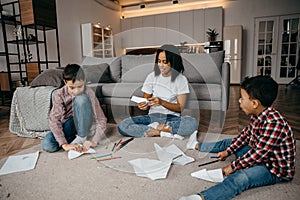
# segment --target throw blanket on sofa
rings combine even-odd
[[[48,116],[51,106],[52,92],[57,88],[50,86],[33,87],[18,87],[14,93],[11,105],[11,109],[9,125],[9,130],[13,133],[23,137],[30,137],[32,138],[45,136],[50,129],[49,127]]]

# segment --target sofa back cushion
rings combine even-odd
[[[114,82],[111,77],[109,66],[107,63],[100,63],[102,64],[90,65],[82,65],[83,71],[85,72],[86,82],[87,84],[96,83],[109,83]]]
[[[187,78],[190,83],[220,83],[222,79],[221,74],[221,70],[222,64],[224,61],[224,51],[217,51],[219,52],[215,52],[208,54],[203,53],[201,54],[190,54],[182,53],[181,55],[183,59],[183,64],[185,69],[184,74]]]
[[[104,58],[88,57],[84,57],[82,61],[82,65],[96,65],[98,64],[107,63],[109,66],[110,75],[113,82],[120,82],[121,76],[121,59],[120,57]]]
[[[148,74],[152,72],[154,69],[155,58],[155,54],[151,54],[153,55],[125,55],[121,57],[122,73],[122,79],[121,81],[125,83],[125,82],[130,83],[134,82],[143,83],[145,80]]]
[[[30,84],[31,87],[46,86],[61,87],[64,85],[63,76],[63,69],[47,69],[44,71],[35,78],[33,80]]]

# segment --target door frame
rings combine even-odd
[[[271,58],[272,62],[271,67],[271,77],[275,79],[277,70],[278,53],[278,49],[277,47],[278,43],[275,41],[278,41],[278,28],[279,16],[272,16],[268,17],[259,17],[255,18],[254,25],[254,50],[254,71],[255,75],[259,75],[261,73],[258,73],[258,66],[257,62],[259,57],[257,51],[258,53],[258,49],[259,29],[259,22],[264,21],[273,21],[272,41],[272,50],[271,54],[267,54],[272,57]]]
[[[286,84],[292,81],[297,75],[297,69],[295,69],[295,75],[294,77],[286,78],[281,78],[280,75],[281,60],[282,44],[282,39],[281,34],[280,37],[278,39],[278,51],[277,62],[278,64],[277,69],[276,76],[275,80],[279,83],[284,84]],[[286,19],[297,18],[299,19],[298,26],[298,39],[297,43],[298,43],[296,51],[296,59],[295,68],[299,59],[300,43],[300,13],[298,14],[288,15],[280,16],[279,19],[279,25],[278,34],[281,33],[283,33],[283,21]]]

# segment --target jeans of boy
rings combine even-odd
[[[127,118],[122,121],[121,122],[118,127],[118,129],[121,134],[125,136],[138,137],[144,137],[144,135],[151,129],[148,125],[154,122],[158,122],[160,124],[166,124],[170,127],[172,128],[172,134],[176,134],[181,135],[183,136],[192,134],[198,127],[198,122],[195,118],[188,116],[181,116],[169,115],[157,113],[152,114],[140,116],[136,116],[131,118]]]
[[[276,175],[272,174],[264,164],[258,164],[254,166],[244,169],[239,170],[225,178],[224,181],[208,189],[198,193],[202,195],[205,200],[218,200],[220,199],[225,200],[230,199],[234,197],[244,191],[251,188],[269,185],[275,184],[281,182],[282,179],[278,178]],[[198,144],[199,151],[204,152],[219,153],[217,152],[224,151],[230,144],[233,139],[225,139],[219,142],[201,143]],[[234,154],[238,157],[243,156],[247,152],[248,152],[251,147],[250,146],[246,146]]]
[[[73,108],[74,116],[66,121],[62,126],[65,137],[68,143],[71,143],[75,138],[77,134],[82,137],[85,137],[89,133],[92,122],[92,109],[91,104],[89,98],[86,94],[81,94],[74,97]],[[52,132],[51,131],[47,133],[47,134],[42,141],[41,144],[43,150],[49,152],[54,152],[59,150],[60,149],[59,145],[54,136]]]

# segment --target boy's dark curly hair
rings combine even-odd
[[[66,81],[70,81],[70,79],[73,83],[77,80],[85,80],[85,76],[84,72],[81,67],[77,64],[68,64],[65,68],[63,74],[63,79]]]
[[[277,82],[273,80],[270,76],[257,76],[253,77],[250,78],[246,76],[245,80],[241,83],[241,88],[245,90],[248,94],[251,99],[256,99],[260,101],[262,105],[266,107],[270,107],[272,105],[276,98],[278,93],[278,86]]]

